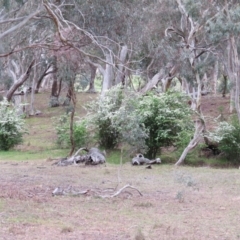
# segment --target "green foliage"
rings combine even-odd
[[[91,122],[94,129],[95,135],[101,147],[108,149],[113,149],[118,144],[119,140],[119,132],[115,125],[112,122],[113,117],[116,111],[120,108],[123,98],[122,92],[120,88],[113,88],[112,90],[107,92],[103,98],[101,95],[97,101],[93,103],[88,106],[88,110],[91,114],[89,121]]]
[[[105,97],[101,97],[87,109],[92,113],[89,116],[101,146],[108,149],[114,148],[121,143],[126,143],[143,152],[147,152],[147,156],[150,158],[154,158],[161,147],[170,146],[177,142],[182,136],[179,132],[186,131],[191,132],[191,111],[187,105],[187,101],[185,96],[179,93],[170,92],[165,94],[157,95],[151,93],[145,96],[140,96],[134,92],[133,92],[117,87],[106,93]]]
[[[218,143],[219,143],[219,148],[225,155],[228,161],[229,161],[233,163],[239,163],[240,161],[240,124],[238,118],[235,116],[233,116],[230,123],[225,121],[220,122],[219,125],[215,131],[216,132],[211,132],[209,135],[210,138]]]
[[[57,141],[57,143],[58,145],[63,148],[68,148],[71,146],[70,137],[70,120],[69,115],[66,114],[61,116],[57,119],[56,125]],[[73,127],[73,132],[76,149],[84,146],[87,142],[87,126],[86,121],[82,120],[84,121],[75,121]]]
[[[184,149],[189,143],[193,135],[193,126],[190,124],[188,127],[187,125],[184,131],[180,131],[178,134],[178,135],[175,145],[178,149],[178,150],[182,152]]]
[[[85,74],[80,74],[82,75],[77,75],[76,78],[74,85],[75,89],[75,91],[79,92],[84,91],[89,84],[89,76]]]
[[[193,129],[191,123],[191,111],[187,105],[187,101],[186,97],[180,93],[168,92],[167,93],[159,95],[150,94],[142,97],[139,103],[139,114],[142,118],[143,123],[148,133],[148,137],[146,140],[146,144],[148,147],[147,156],[150,158],[154,158],[161,147],[165,147],[170,146],[177,142],[181,136],[181,132],[186,130]]]
[[[22,138],[24,133],[26,133],[26,131],[24,128],[24,121],[21,116],[17,113],[17,109],[12,106],[4,97],[4,100],[0,102],[0,150],[4,150],[6,151],[18,144],[22,142]]]

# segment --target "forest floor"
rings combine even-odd
[[[0,239],[15,240],[49,239],[104,240],[125,240],[132,239],[139,240],[148,239],[159,240],[184,239],[195,240],[206,239],[229,240],[240,239],[240,227],[238,223],[240,219],[240,172],[239,168],[218,169],[207,166],[203,167],[175,167],[171,165],[155,165],[150,169],[146,169],[145,166],[133,167],[128,161],[121,166],[109,163],[99,166],[88,166],[82,165],[63,167],[53,166],[54,160],[43,155],[36,160],[24,159],[22,154],[26,151],[44,153],[44,149],[48,149],[50,154],[55,155],[63,152],[56,153],[53,116],[58,116],[65,110],[59,108],[51,109],[47,108],[47,101],[41,96],[37,101],[42,114],[28,120],[29,134],[25,138],[24,142],[18,149],[13,157],[0,153]],[[206,96],[203,100],[203,111],[211,129],[213,119],[221,113],[223,117],[228,116],[229,98]],[[68,195],[60,196],[53,196],[52,192],[58,187],[70,191]],[[81,94],[79,104],[95,97],[95,95]],[[128,184],[137,189],[126,188],[113,198],[111,194],[115,192]],[[71,189],[85,193],[78,196],[73,196]],[[80,116],[86,114],[80,105],[77,112]]]

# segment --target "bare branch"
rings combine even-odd
[[[41,11],[39,7],[35,12],[31,14],[23,20],[23,21],[16,25],[12,27],[6,31],[1,34],[0,35],[0,39],[12,32],[13,32],[22,27],[31,19],[39,13],[41,13],[39,12]]]

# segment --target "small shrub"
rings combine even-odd
[[[187,104],[187,100],[185,96],[179,93],[171,92],[159,95],[152,93],[142,96],[132,91],[115,87],[106,93],[105,97],[100,97],[97,101],[88,108],[91,114],[89,118],[97,135],[100,145],[105,148],[110,149],[115,147],[120,143],[126,143],[138,150],[146,154],[148,158],[155,158],[161,147],[171,146],[177,142],[182,135],[180,133],[184,131],[192,132],[191,110]]]
[[[96,101],[86,107],[91,114],[89,120],[92,124],[93,131],[95,132],[95,137],[96,137],[98,141],[100,146],[106,149],[113,149],[119,142],[119,132],[117,128],[113,123],[112,125],[112,118],[115,113],[120,107],[123,99],[122,90],[119,88],[114,88],[110,91],[106,92],[105,96],[103,98],[102,96]]]
[[[22,138],[24,133],[26,133],[26,129],[24,127],[24,122],[23,117],[17,114],[17,109],[4,98],[0,103],[0,150],[8,150],[16,145],[21,143],[23,139]]]
[[[141,98],[139,102],[139,106],[138,115],[142,117],[142,122],[145,128],[148,132],[148,138],[146,138],[146,144],[148,148],[147,154],[146,154],[148,158],[155,158],[161,147],[168,147],[173,145],[180,141],[180,140],[184,134],[185,141],[190,137],[183,133],[185,130],[192,134],[193,126],[191,119],[191,110],[187,105],[187,101],[186,96],[180,93],[176,92],[172,92],[168,92],[160,95],[156,95],[152,93],[148,95]]]
[[[220,150],[220,151],[224,153],[227,160],[233,163],[240,163],[240,124],[238,118],[235,116],[233,116],[230,123],[225,121],[219,123],[219,124],[215,132],[210,132],[209,136],[211,139],[219,144],[218,146]]]
[[[67,148],[71,146],[70,137],[70,120],[69,115],[66,114],[61,116],[57,119],[56,124],[57,142],[58,145],[63,148]],[[76,148],[82,147],[86,144],[87,140],[87,125],[85,120],[81,120],[83,121],[75,121],[73,126],[73,130],[74,140]]]

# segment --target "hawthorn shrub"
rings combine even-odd
[[[6,151],[18,144],[20,144],[23,140],[23,136],[26,132],[26,130],[24,126],[25,123],[22,117],[18,113],[18,109],[16,108],[4,98],[0,103],[0,150],[4,150]]]

